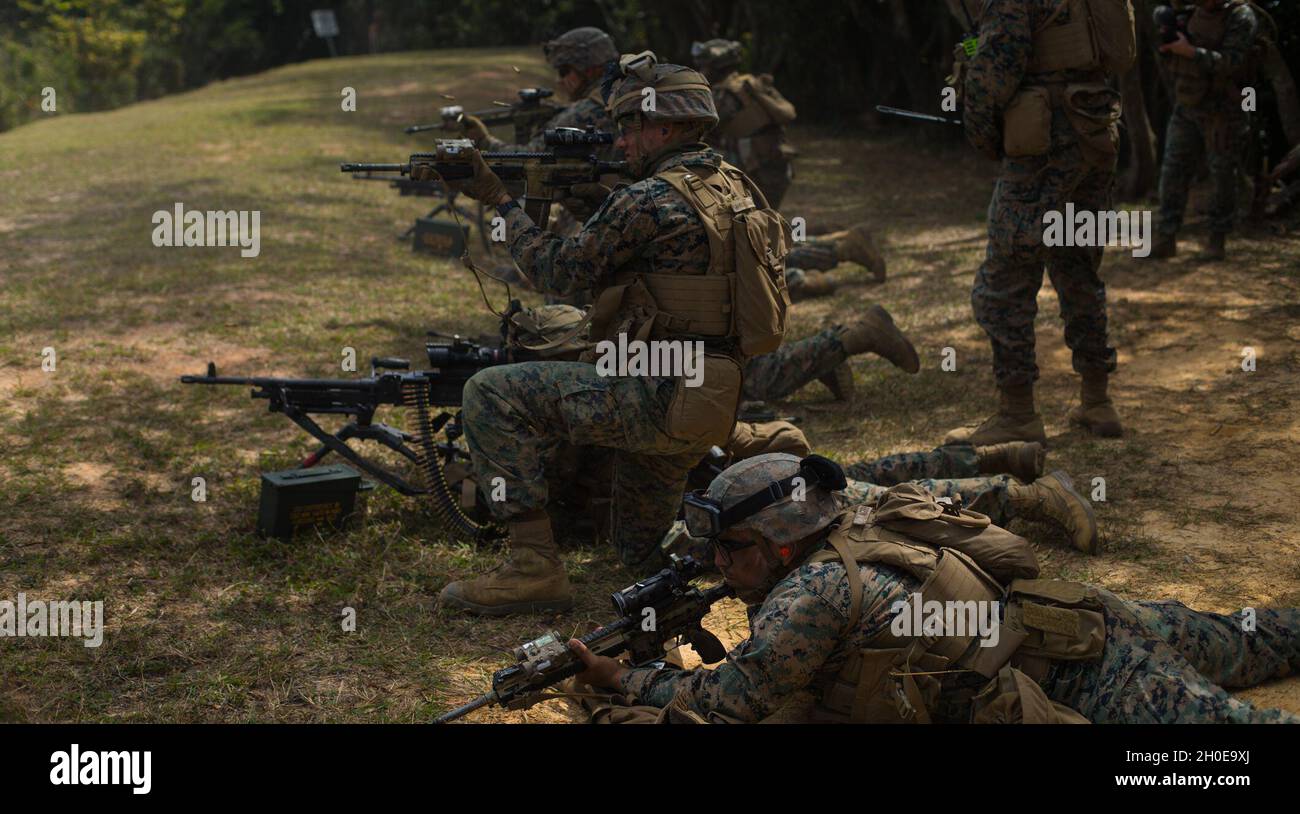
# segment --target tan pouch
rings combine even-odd
[[[1014,580],[1009,587],[1005,621],[1012,630],[1026,632],[1026,637],[1018,653],[1031,656],[1042,656],[1055,660],[1092,660],[1100,657],[1105,643],[1106,634],[1101,602],[1094,589],[1081,583],[1059,580]]]
[[[1004,114],[1004,154],[1010,157],[1024,157],[1044,155],[1051,149],[1051,104],[1048,89],[1040,87],[1025,87],[1014,97]]]
[[[972,700],[972,722],[978,724],[1088,724],[1088,720],[1074,710],[1050,699],[1036,682],[1017,669],[1007,666]]]
[[[1103,83],[1077,83],[1066,85],[1064,92],[1064,107],[1068,119],[1079,138],[1085,160],[1094,167],[1105,169],[1114,166],[1117,159],[1120,141],[1118,123],[1122,110],[1120,94]]]
[[[675,439],[709,445],[724,445],[730,436],[739,407],[742,377],[741,368],[735,360],[725,355],[704,354],[702,361],[701,379],[699,387],[686,387],[686,377],[679,377],[672,400],[669,405],[665,421],[665,433]]]

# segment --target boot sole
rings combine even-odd
[[[1090,504],[1083,496],[1076,491],[1071,477],[1060,469],[1048,474],[1057,480],[1068,494],[1077,500],[1083,507],[1093,533],[1090,546],[1085,549],[1078,549],[1090,555],[1100,554],[1101,549],[1100,529],[1097,524],[1095,513]]]
[[[888,361],[911,375],[919,372],[920,368],[919,356],[913,344],[896,325],[888,311],[878,304],[869,308],[869,313],[878,315],[896,332],[906,347],[907,355],[906,364],[902,364],[891,359]]]

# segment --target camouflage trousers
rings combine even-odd
[[[745,399],[765,401],[782,399],[815,380],[830,373],[848,358],[839,337],[839,330],[837,325],[801,340],[785,342],[775,351],[751,358],[745,365],[743,394]]]
[[[833,269],[840,263],[837,246],[834,241],[813,238],[795,244],[786,258],[787,274],[787,284],[799,285],[804,270],[813,270],[828,271]]]
[[[964,443],[939,447],[929,452],[913,452],[890,455],[875,460],[851,464],[845,468],[849,483],[843,493],[848,506],[874,501],[890,487],[908,481],[915,481],[938,497],[960,498],[966,508],[988,515],[994,524],[1005,526],[1013,516],[1007,488],[1015,480],[1009,475],[986,476],[979,473],[975,448]]]
[[[1160,210],[1155,230],[1161,237],[1171,237],[1177,234],[1183,222],[1191,182],[1197,171],[1198,160],[1204,150],[1212,179],[1213,193],[1210,217],[1211,232],[1228,233],[1235,227],[1238,214],[1238,194],[1241,170],[1241,157],[1249,138],[1249,121],[1244,114],[1223,113],[1211,115],[1176,105],[1168,124],[1159,183]]]
[[[1048,696],[1075,709],[1095,723],[1300,723],[1300,717],[1282,710],[1259,708],[1229,695],[1224,688],[1246,688],[1300,671],[1300,609],[1257,609],[1254,631],[1243,630],[1243,613],[1228,615],[1194,611],[1175,601],[1126,601],[1102,590],[1107,639],[1100,662],[1061,663],[1052,668],[1042,685]]]
[[[674,378],[601,376],[591,363],[543,361],[499,366],[479,371],[464,388],[462,419],[476,481],[487,496],[504,484],[504,500],[488,502],[493,515],[505,523],[552,503],[546,470],[566,444],[608,448],[613,456],[609,532],[621,561],[633,567],[658,554],[658,544],[677,516],[689,471],[703,456],[710,445],[674,439],[663,432],[665,415],[675,387]]]
[[[1037,380],[1034,326],[1044,267],[1058,295],[1066,342],[1073,352],[1073,368],[1078,372],[1115,370],[1116,352],[1108,345],[1105,287],[1098,274],[1104,251],[1099,247],[1046,247],[1043,242],[1044,217],[1050,210],[1064,213],[1067,202],[1073,202],[1077,212],[1110,210],[1115,169],[1095,169],[1086,163],[1077,142],[1068,142],[1043,157],[1005,158],[988,211],[988,241],[985,259],[976,276],[972,294],[973,316],[991,340],[995,379],[1000,388],[1029,384]],[[1069,128],[1068,123],[1054,122],[1054,129]]]

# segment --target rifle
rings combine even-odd
[[[627,174],[627,162],[600,161],[592,151],[599,146],[613,144],[614,138],[611,133],[597,132],[593,126],[583,130],[576,128],[558,128],[544,131],[543,138],[547,150],[542,152],[482,152],[485,162],[508,186],[523,187],[523,209],[539,227],[545,228],[551,205],[559,193],[577,184],[597,182],[605,174]],[[443,180],[452,181],[472,178],[473,166],[469,157],[475,145],[468,139],[439,139],[434,152],[412,154],[406,164],[345,163],[340,166],[341,172],[386,172],[410,175],[414,166],[430,166]]]
[[[210,361],[206,376],[182,375],[182,384],[252,386],[251,398],[268,400],[270,412],[283,413],[323,445],[301,462],[304,469],[314,466],[332,451],[406,496],[431,495],[434,512],[454,534],[479,541],[500,536],[499,531],[466,515],[446,484],[444,465],[469,456],[455,443],[462,433],[459,414],[445,409],[433,415],[433,407],[460,408],[463,388],[468,379],[483,368],[515,361],[515,353],[501,348],[487,348],[454,335],[449,341],[426,343],[430,370],[408,372],[411,364],[406,358],[373,357],[370,377],[349,379],[304,379],[217,376],[216,365]],[[397,473],[365,457],[347,443],[352,439],[374,441],[395,451],[416,466],[425,485],[416,485]],[[414,410],[418,429],[412,434],[373,420],[380,405],[403,405]],[[347,415],[351,419],[333,434],[322,427],[312,415]],[[445,433],[445,442],[435,439],[440,432]]]
[[[962,120],[958,119],[953,119],[902,109],[881,105],[877,105],[876,110],[881,113],[924,121],[962,125]]]
[[[544,101],[553,95],[553,91],[546,88],[525,88],[518,91],[519,101],[515,103],[493,102],[496,107],[469,113],[481,120],[488,127],[511,124],[515,131],[515,143],[524,144],[530,140],[534,129],[554,117],[563,108],[555,103]],[[438,124],[415,125],[404,128],[407,135],[434,130],[459,131],[462,117],[467,113],[461,105],[443,106],[439,111],[441,120]]]
[[[705,590],[688,584],[704,570],[692,557],[672,557],[669,568],[610,595],[618,619],[578,639],[594,654],[615,657],[627,650],[634,665],[643,666],[663,659],[666,643],[679,637],[692,646],[707,665],[724,659],[726,652],[718,638],[702,627],[701,621],[716,602],[735,593],[726,583]],[[439,716],[434,723],[448,723],[494,702],[507,709],[525,709],[549,697],[540,691],[584,670],[584,664],[567,646],[568,639],[554,630],[513,650],[518,663],[493,673],[491,690],[471,702]]]

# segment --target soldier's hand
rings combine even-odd
[[[441,180],[430,164],[415,164],[411,169],[410,178],[415,181],[425,182],[428,181]]]
[[[574,184],[569,190],[568,196],[560,200],[562,206],[581,222],[586,222],[609,195],[612,191],[610,187],[600,183]]]
[[[593,654],[582,642],[575,638],[569,640],[568,646],[583,662],[585,669],[574,677],[577,682],[591,685],[592,687],[619,688],[621,678],[628,672],[627,668],[614,659]]]
[[[1183,33],[1180,30],[1177,34],[1178,39],[1173,42],[1160,46],[1159,51],[1166,53],[1171,53],[1178,56],[1186,58],[1194,58],[1196,54],[1196,48],[1191,44]]]
[[[507,202],[512,199],[504,184],[487,164],[479,151],[475,148],[470,157],[474,172],[473,178],[455,184],[459,191],[469,197],[482,202],[486,205],[496,206]]]
[[[478,149],[483,149],[489,141],[490,137],[488,129],[481,119],[471,114],[463,114],[459,120],[463,135],[472,140]]]

